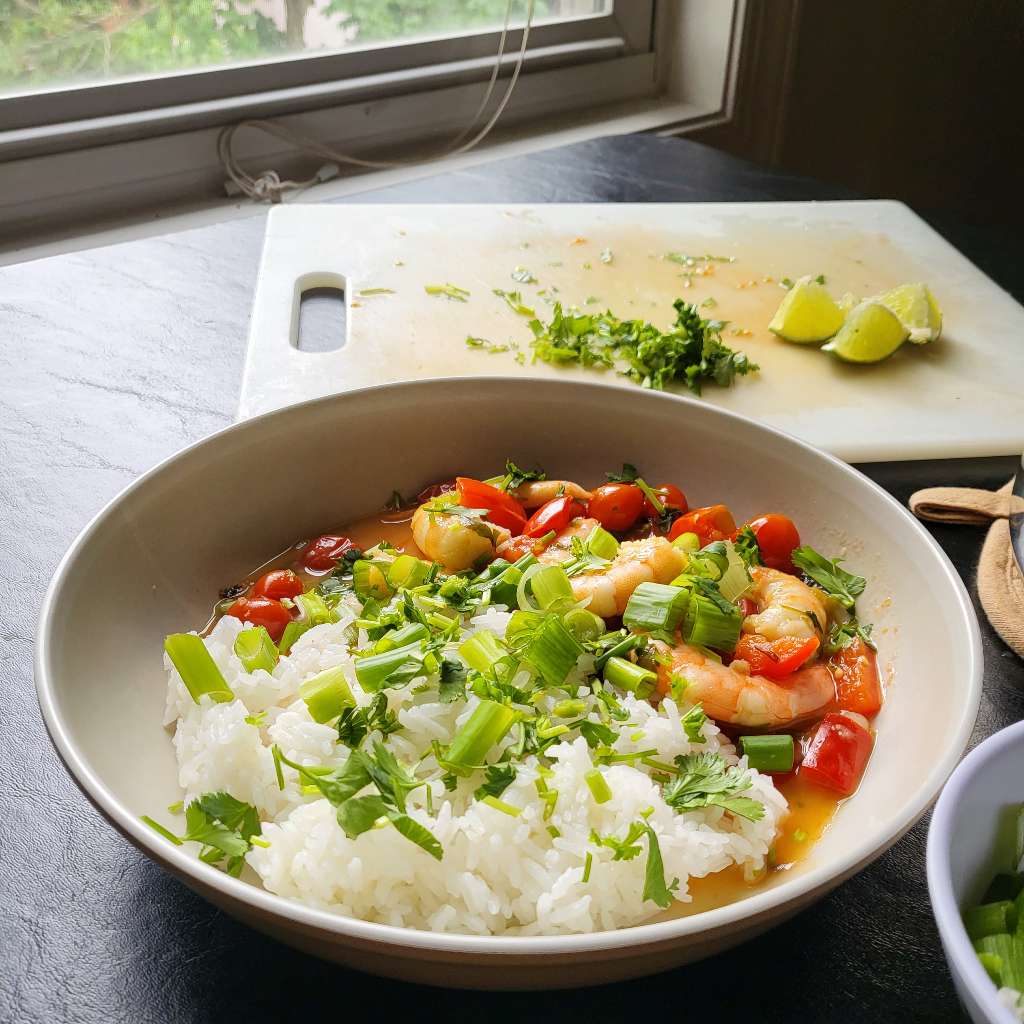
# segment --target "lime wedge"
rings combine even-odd
[[[909,332],[909,340],[916,344],[922,344],[938,340],[942,326],[942,315],[941,310],[929,288],[924,283],[905,283],[877,297],[877,301],[882,303],[898,316]]]
[[[907,329],[896,315],[886,306],[875,300],[865,300],[853,309],[834,338],[822,348],[845,361],[855,363],[876,363],[892,355],[908,337]]]
[[[844,318],[848,315],[857,304],[858,300],[852,293],[846,292],[838,301],[837,305],[843,314]]]
[[[771,331],[786,340],[799,343],[821,342],[831,337],[842,326],[844,314],[825,288],[809,275],[798,279],[785,296],[768,326]]]

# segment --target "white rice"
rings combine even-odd
[[[479,779],[463,780],[452,794],[433,782],[434,817],[427,813],[424,787],[409,797],[409,814],[431,830],[445,850],[440,862],[387,825],[347,839],[326,799],[302,794],[293,770],[285,770],[286,788],[279,790],[270,747],[276,743],[290,760],[307,765],[340,765],[348,754],[334,728],[314,722],[296,691],[304,678],[340,664],[360,705],[371,702],[358,684],[349,650],[354,609],[341,605],[342,621],[308,630],[271,672],[245,673],[232,648],[242,622],[223,617],[205,643],[237,698],[232,703],[195,705],[166,655],[168,676],[167,723],[176,722],[174,742],[185,801],[220,789],[259,808],[267,847],[254,847],[246,859],[268,890],[310,906],[373,921],[436,931],[482,934],[551,934],[595,931],[637,924],[661,911],[642,897],[647,849],[632,859],[614,861],[612,849],[591,842],[591,832],[622,838],[643,813],[658,836],[667,882],[678,879],[677,899],[688,902],[688,881],[738,864],[751,876],[762,870],[787,804],[768,777],[751,771],[751,796],[765,804],[765,816],[755,823],[712,807],[679,815],[663,801],[659,787],[644,772],[627,765],[601,767],[613,795],[605,804],[596,804],[583,776],[595,765],[582,737],[547,748],[554,773],[545,782],[560,795],[549,819],[536,786],[537,759],[527,758],[500,800],[523,810],[514,817],[471,798]],[[674,702],[666,701],[657,709],[628,695],[620,701],[631,717],[614,744],[619,752],[655,748],[663,761],[688,752],[720,752],[730,764],[747,765],[710,720],[703,727],[704,744],[689,743]],[[478,702],[436,703],[436,690],[415,694],[417,679],[403,688],[384,691],[403,728],[387,738],[388,747],[402,760],[416,762],[436,739],[446,743]],[[509,614],[491,607],[468,624],[503,635]],[[593,857],[589,881],[582,881],[588,852]]]

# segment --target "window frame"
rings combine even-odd
[[[391,43],[369,44],[333,51],[296,54],[210,68],[176,70],[88,84],[58,86],[0,97],[0,137],[7,132],[153,112],[195,104],[219,103],[223,109],[255,106],[262,95],[374,79],[379,86],[388,78],[464,62],[486,61],[491,65],[500,41],[500,29],[457,32]],[[591,47],[605,51],[613,38],[624,54],[650,52],[655,0],[619,0],[608,14],[576,16],[530,27],[530,52],[554,48],[583,53]],[[522,30],[512,29],[505,49],[518,48]]]

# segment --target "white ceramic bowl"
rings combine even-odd
[[[293,945],[380,974],[445,985],[491,987],[570,987],[640,975],[704,957],[740,942],[805,907],[882,853],[924,814],[962,753],[976,715],[982,671],[978,625],[959,576],[925,530],[889,495],[848,466],[785,434],[695,400],[595,384],[491,378],[428,381],[373,388],[292,407],[224,430],[169,459],[131,485],[89,524],[61,562],[43,605],[36,668],[40,704],[51,736],[69,770],[95,805],[137,846],[223,909]],[[677,482],[695,505],[725,501],[740,518],[769,510],[791,513],[807,542],[830,554],[848,549],[849,564],[871,580],[861,602],[863,616],[876,622],[882,661],[896,673],[877,725],[876,749],[858,794],[841,809],[832,827],[798,868],[776,875],[740,902],[704,913],[612,932],[554,937],[475,937],[408,930],[341,917],[292,903],[201,864],[188,849],[172,847],[138,820],[180,798],[172,746],[161,724],[165,687],[161,649],[163,635],[203,623],[214,593],[299,538],[318,534],[379,507],[396,487],[405,494],[457,472],[488,476],[506,457],[591,483],[626,460],[638,464],[651,480]]]
[[[1016,1024],[1015,1015],[997,1000],[997,991],[978,960],[962,922],[961,909],[977,904],[995,873],[1012,869],[1011,865],[997,863],[997,840],[1001,813],[1010,805],[1024,803],[1024,722],[1019,722],[998,732],[973,749],[954,772],[938,801],[930,823],[927,847],[927,868],[929,892],[942,944],[957,991],[975,1024]]]

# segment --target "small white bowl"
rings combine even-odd
[[[807,906],[880,855],[925,813],[962,754],[975,720],[981,689],[982,662],[978,624],[959,575],[926,531],[890,495],[844,463],[774,429],[703,403],[638,389],[548,380],[487,378],[425,381],[366,389],[296,406],[239,424],[186,449],[137,480],[90,523],[63,559],[43,604],[35,673],[43,716],[56,748],[87,796],[126,837],[204,896],[251,924],[323,957],[394,977],[457,987],[568,987],[635,977],[710,955],[755,935]],[[213,869],[151,831],[138,819],[182,798],[172,744],[161,725],[166,687],[161,650],[164,635],[205,621],[215,593],[297,539],[322,533],[382,505],[395,488],[406,494],[458,472],[486,477],[508,456],[525,465],[542,464],[552,476],[595,482],[625,461],[640,465],[651,480],[678,482],[694,506],[724,501],[742,519],[769,510],[794,515],[805,542],[832,555],[842,555],[870,581],[859,603],[864,617],[875,622],[882,662],[896,673],[877,723],[877,744],[860,788],[798,867],[774,875],[742,901],[698,914],[593,934],[532,937],[440,934],[362,921],[299,905]],[[859,411],[836,409],[856,430]]]
[[[972,751],[955,770],[937,802],[930,825],[927,846],[927,874],[930,897],[945,955],[957,990],[974,1024],[1016,1024],[1017,1017],[997,999],[997,990],[977,958],[963,924],[961,910],[978,903],[994,874],[1010,866],[995,863],[1000,816],[1008,805],[1024,803],[1024,722],[1019,722],[991,736]]]

